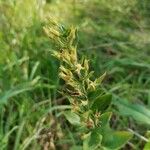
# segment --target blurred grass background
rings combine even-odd
[[[150,44],[150,30],[149,26],[150,20],[150,0],[62,0],[0,0],[0,149],[4,150],[9,149],[17,150],[28,149],[41,149],[36,139],[39,132],[43,129],[48,129],[52,127],[57,117],[50,112],[54,111],[57,115],[57,109],[65,109],[56,105],[61,98],[58,90],[60,86],[57,72],[59,64],[50,54],[49,50],[53,50],[53,45],[45,35],[43,31],[43,27],[47,19],[50,16],[68,26],[72,25],[78,27],[78,50],[79,56],[85,55],[90,61],[91,67],[95,72],[95,77],[107,71],[107,76],[103,85],[104,90],[111,92],[113,95],[113,103],[111,108],[114,113],[111,123],[112,128],[129,130],[135,134],[134,138],[128,143],[131,149],[139,150],[143,149],[144,145],[149,141],[148,131],[150,130]],[[66,128],[63,130],[61,124],[56,127],[59,133],[68,133],[60,143],[75,143],[73,136]],[[130,149],[125,147],[124,149]]]

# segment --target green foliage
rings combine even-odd
[[[75,113],[70,111],[67,111],[63,112],[63,113],[68,121],[73,125],[80,125],[80,117]]]
[[[150,148],[150,142],[149,142],[145,145],[144,150],[149,150]]]
[[[13,89],[10,89],[10,90],[3,93],[3,95],[0,95],[1,98],[0,105],[5,104],[7,103],[8,99],[12,98],[12,97],[25,92],[27,91],[31,91],[32,89],[36,88],[37,85],[36,85],[39,79],[39,77],[38,77],[34,79],[30,82],[24,83],[26,84],[17,85],[17,87],[13,87]]]
[[[124,131],[114,131],[111,129],[110,128],[108,125],[108,121],[107,124],[102,128],[97,129],[101,131],[98,132],[101,132],[103,136],[103,141],[102,141],[105,148],[108,149],[106,148],[111,149],[117,149],[121,148],[124,144],[125,143],[132,137],[132,134],[128,132]]]
[[[120,114],[123,115],[128,116],[132,116],[137,122],[138,120],[138,123],[149,125],[150,125],[150,110],[141,105],[137,104],[132,104],[125,100],[121,101],[118,101],[116,102],[119,109]]]
[[[111,94],[104,94],[106,95],[96,97],[96,98],[93,103],[91,107],[93,111],[94,110],[97,111],[97,110],[101,112],[104,112],[109,106],[111,102],[112,96]]]

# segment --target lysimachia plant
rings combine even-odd
[[[116,131],[112,130],[109,126],[109,122],[112,113],[108,111],[112,98],[111,94],[105,93],[101,87],[101,83],[107,73],[105,73],[98,78],[94,79],[94,72],[90,70],[89,64],[89,60],[85,58],[78,59],[77,50],[76,51],[77,45],[76,38],[77,30],[72,27],[68,29],[64,28],[65,27],[53,21],[49,21],[51,23],[44,27],[45,32],[51,40],[52,39],[58,46],[58,51],[52,51],[52,55],[57,58],[60,62],[59,73],[59,77],[64,81],[64,85],[61,94],[65,96],[69,101],[70,105],[72,106],[70,110],[63,112],[63,114],[70,124],[76,127],[77,133],[80,137],[83,142],[82,146],[79,144],[70,148],[73,150],[77,149],[90,150],[114,150],[119,149],[133,136],[129,132],[125,131]]]

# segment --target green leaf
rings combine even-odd
[[[95,110],[103,112],[104,111],[108,108],[111,102],[112,96],[111,94],[105,94],[105,95],[97,97],[94,101],[91,108],[92,110],[97,111]]]
[[[88,97],[90,101],[94,100],[96,97],[100,96],[103,91],[101,91],[103,90],[99,88],[93,91],[91,91],[88,93]]]
[[[88,142],[89,147],[96,147],[101,144],[102,138],[102,137],[96,130],[92,132],[90,136],[89,143]]]
[[[103,135],[99,134],[96,130],[93,130],[87,137],[83,142],[83,150],[96,150],[100,145],[101,147],[102,136]]]
[[[150,110],[143,106],[138,104],[132,104],[126,100],[118,100],[114,103],[118,106],[120,114],[126,116],[130,116],[134,118],[138,123],[150,125]]]
[[[150,141],[146,143],[144,147],[144,150],[150,150]]]
[[[112,113],[110,112],[105,112],[107,113],[103,113],[100,117],[100,124],[102,127],[107,125],[111,117]]]
[[[73,148],[72,146],[70,150],[83,150],[82,147],[83,146],[73,146]]]
[[[102,75],[97,79],[96,78],[96,82],[97,84],[101,84],[101,83],[104,79],[106,76],[106,72]]]
[[[73,125],[80,125],[80,117],[76,114],[70,111],[66,111],[62,113],[64,114],[64,115],[69,122]]]
[[[126,131],[116,131],[116,132],[112,130],[109,126],[105,126],[107,127],[100,127],[98,132],[102,135],[103,139],[102,140],[102,146],[106,148],[106,149],[110,149],[114,150],[119,149],[124,146],[127,142],[132,136],[132,134],[130,132]]]
[[[124,146],[124,145],[132,136],[133,135],[129,132],[125,131],[118,131],[114,132],[108,134],[112,134],[108,136],[105,140],[105,147],[107,147],[111,149],[119,149]]]
[[[102,137],[102,142],[101,142],[103,149],[108,150],[114,150],[119,149],[125,145],[128,140],[132,137],[132,133],[131,133],[127,131],[116,131],[112,130],[109,126],[109,121],[111,117],[111,112],[107,112],[103,114],[102,114],[100,118],[100,124],[101,126],[96,129],[95,129],[97,133],[101,134],[103,138]]]

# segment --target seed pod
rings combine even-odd
[[[79,76],[80,74],[81,69],[82,69],[84,68],[80,65],[82,64],[77,64],[76,67],[75,73],[76,71]]]
[[[84,61],[84,64],[83,64],[86,71],[90,70],[89,69],[89,66],[88,61],[86,58]]]
[[[92,129],[90,128],[94,128],[94,122],[90,117],[86,123],[87,128]]]

